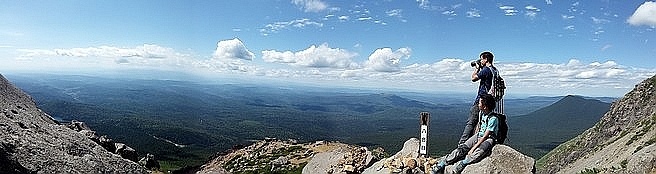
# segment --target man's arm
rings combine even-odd
[[[478,68],[474,69],[474,70],[471,76],[472,83],[473,82],[475,82],[479,80],[480,78],[478,77],[478,73],[481,69],[482,68]]]

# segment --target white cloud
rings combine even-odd
[[[571,25],[563,27],[564,30],[575,30],[575,29],[574,25]]]
[[[546,4],[548,5],[552,5],[552,0],[546,0]]]
[[[276,33],[280,31],[280,30],[287,29],[290,27],[299,28],[304,28],[309,26],[318,27],[323,27],[323,23],[313,21],[309,19],[305,18],[303,19],[298,19],[285,22],[276,22],[269,24],[265,25],[264,28],[260,29],[260,32],[266,35],[270,34],[271,33]]]
[[[538,11],[542,11],[540,9],[534,6],[530,5],[529,5],[524,8],[527,10],[540,12]]]
[[[405,58],[407,59],[410,55],[412,51],[408,48],[400,48],[393,52],[391,48],[379,48],[372,53],[364,64],[365,68],[381,72],[395,72],[400,70],[400,65],[401,59]]]
[[[338,19],[342,21],[344,21],[349,20],[349,16],[339,16]]]
[[[571,19],[575,18],[575,16],[571,15],[561,15],[562,19],[568,20]]]
[[[376,49],[361,66],[353,61],[357,54],[342,49],[331,48],[326,44],[315,46],[297,52],[285,51],[262,51],[264,61],[294,66],[282,66],[266,67],[257,65],[248,60],[249,52],[238,39],[220,41],[216,48],[225,52],[233,52],[231,58],[222,58],[204,59],[180,53],[172,49],[155,45],[146,45],[128,48],[106,46],[64,49],[27,49],[17,50],[24,53],[13,62],[3,62],[0,67],[19,64],[36,70],[57,68],[70,69],[88,68],[93,69],[113,67],[165,68],[182,71],[200,71],[214,73],[236,73],[250,77],[263,77],[335,85],[349,85],[363,87],[413,89],[427,91],[435,91],[456,90],[462,92],[475,91],[477,84],[470,81],[471,69],[469,61],[456,58],[444,58],[433,63],[402,66],[402,61],[410,57],[412,51],[408,48],[400,48],[394,51],[390,48]],[[575,94],[605,96],[621,96],[639,82],[656,74],[656,69],[644,69],[624,66],[612,60],[585,63],[575,58],[561,64],[532,63],[528,62],[521,63],[496,63],[508,86],[508,94],[529,94],[533,95],[548,94],[556,95]],[[233,55],[242,55],[248,58],[237,58]],[[607,49],[612,46],[608,45],[600,49]],[[329,67],[327,68],[306,68],[308,67]]]
[[[532,19],[536,17],[538,13],[538,12],[542,11],[540,9],[534,6],[530,5],[525,7],[526,10],[525,15],[526,16]]]
[[[417,0],[417,3],[419,3],[419,7],[423,9],[430,9],[430,1],[428,0]]]
[[[253,53],[248,50],[242,42],[242,41],[237,38],[235,38],[231,40],[224,40],[220,41],[217,43],[217,47],[213,55],[213,58],[218,59],[235,59],[252,60],[255,56]]]
[[[171,58],[183,56],[183,54],[177,53],[173,49],[150,44],[146,44],[133,48],[123,48],[108,46],[91,47],[83,48],[57,49],[48,50],[38,49],[19,49],[18,52],[23,52],[22,57],[45,57],[52,56],[75,57],[101,57],[108,58],[131,57],[136,57],[154,59],[158,59]]]
[[[601,51],[604,51],[612,47],[612,45],[611,45],[607,44],[609,45],[604,45],[601,49]]]
[[[480,18],[481,16],[480,11],[478,9],[472,8],[474,9],[469,9],[471,10],[467,11],[467,17],[472,18]]]
[[[298,6],[306,12],[320,12],[326,9],[328,6],[326,3],[320,0],[292,0],[292,3]]]
[[[509,6],[503,5],[505,6],[500,6],[499,8],[504,11],[504,15],[509,16],[513,16],[520,11],[516,10],[513,6]]]
[[[371,20],[374,18],[370,17],[360,17],[356,20],[360,21],[364,21]]]
[[[386,14],[391,17],[402,17],[402,9],[392,9],[394,10],[390,10],[386,11]]]
[[[456,12],[452,10],[448,10],[441,13],[444,15],[451,16],[455,16],[458,14],[454,13]]]
[[[330,48],[327,44],[323,44],[318,46],[313,45],[306,49],[301,51],[295,52],[287,51],[281,52],[273,50],[266,50],[262,51],[262,59],[266,62],[289,64],[298,66],[324,68],[354,68],[358,65],[351,60],[358,54],[341,49],[337,48]]]
[[[600,18],[592,17],[591,16],[591,20],[592,20],[594,24],[605,24],[610,22],[610,20]],[[656,17],[655,15],[654,17]]]
[[[656,28],[656,2],[651,1],[647,1],[637,8],[635,12],[631,15],[627,21],[630,25],[638,26],[643,25],[651,26],[652,28]]]

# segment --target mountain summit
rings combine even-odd
[[[73,130],[57,122],[50,116],[38,109],[32,98],[10,83],[4,76],[0,75],[0,173],[145,173],[146,169],[135,162],[127,160],[116,154],[111,153],[89,138],[87,134]]]
[[[640,83],[622,98],[611,105],[611,109],[595,125],[578,136],[562,144],[537,161],[538,173],[571,173],[588,172],[597,173],[601,172],[610,173],[656,173],[656,147],[653,143],[656,143],[656,101],[656,75]]]

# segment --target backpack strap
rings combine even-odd
[[[490,124],[489,123],[489,119],[492,117],[496,117],[498,122],[497,124],[497,128],[498,127],[500,123],[499,123],[500,121],[498,115],[499,114],[493,111],[491,112],[490,113],[488,117],[487,116],[486,123]],[[495,143],[497,139],[497,137],[496,137],[498,132],[493,132],[492,136],[490,136],[494,139]]]

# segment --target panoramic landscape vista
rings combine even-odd
[[[465,1],[402,0],[361,1],[301,0],[141,1],[65,1],[3,1],[0,10],[0,74],[33,98],[38,107],[60,123],[83,122],[95,132],[132,147],[139,155],[152,154],[158,159],[161,172],[190,171],[227,152],[270,138],[303,142],[337,141],[373,149],[382,147],[389,156],[402,149],[404,140],[419,136],[419,112],[430,112],[429,156],[441,157],[456,148],[480,83],[472,81],[473,63],[483,51],[494,53],[494,64],[505,81],[504,112],[508,117],[509,135],[505,144],[536,160],[592,127],[611,109],[611,105],[644,80],[655,75],[656,35],[656,1],[498,1],[473,0]]]

